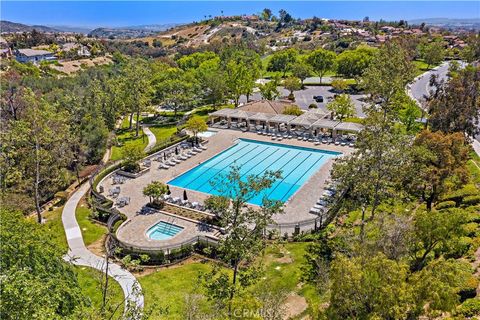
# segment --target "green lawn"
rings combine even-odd
[[[66,238],[66,234],[65,234],[61,217],[63,209],[63,206],[57,208],[52,211],[48,211],[42,216],[47,220],[44,226],[48,229],[51,236],[52,241],[56,243],[62,250],[63,253],[67,253],[68,249],[68,246]]]
[[[76,266],[75,269],[78,281],[83,294],[90,299],[92,306],[94,306],[96,310],[100,310],[103,298],[101,286],[101,279],[103,275],[102,273],[92,268]],[[114,317],[116,320],[122,315],[124,307],[124,297],[123,292],[119,284],[115,280],[110,277],[107,292],[107,299],[110,311],[107,318],[115,312]],[[119,306],[117,310],[113,311],[118,307]]]
[[[149,306],[156,302],[159,307],[168,308],[170,314],[163,316],[154,314],[152,319],[182,319],[182,313],[185,303],[184,298],[186,294],[195,292],[199,285],[197,281],[199,275],[211,270],[213,264],[207,263],[196,262],[166,269],[161,269],[154,273],[144,276],[138,278],[141,285],[144,291],[146,305]],[[298,286],[301,281],[301,266],[304,262],[304,256],[308,243],[288,243],[267,248],[266,252],[259,259],[265,267],[265,273],[262,277],[261,283],[256,284],[259,286],[264,286],[280,288],[295,292],[305,297],[310,306],[317,306],[322,302],[319,296],[311,285],[305,284]]]
[[[117,131],[116,136],[117,134],[117,140],[120,146],[113,146],[112,149],[111,160],[115,161],[123,158],[122,151],[126,145],[138,145],[144,148],[148,145],[148,139],[141,130],[138,137],[136,137],[136,131],[134,130],[130,131],[126,129],[122,129]]]
[[[435,67],[437,66],[435,65],[428,66],[423,60],[414,60],[413,63],[415,67],[415,76],[417,76],[426,72],[430,70]]]
[[[144,295],[147,308],[155,303],[162,309],[168,308],[169,314],[163,317],[154,313],[151,319],[174,319],[183,320],[182,312],[185,302],[184,298],[186,294],[192,293],[198,285],[197,279],[200,274],[211,270],[211,264],[198,262],[161,270],[152,274],[137,278],[141,285]]]
[[[89,217],[92,211],[83,203],[78,206],[76,210],[76,217],[80,227],[85,245],[87,246],[91,244],[100,239],[103,235],[107,233],[107,228],[99,224],[94,223]]]
[[[467,166],[471,175],[472,182],[473,182],[478,186],[480,186],[480,156],[479,156],[473,151],[470,153],[471,159],[467,162]]]
[[[157,140],[157,145],[159,145],[163,142],[168,139],[177,132],[177,128],[176,125],[170,125],[172,126],[154,127],[155,126],[149,127],[149,128],[155,136]]]

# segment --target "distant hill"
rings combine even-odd
[[[58,30],[59,30],[63,32],[76,33],[84,34],[88,34],[94,28],[80,27],[64,25],[52,25],[48,27],[51,27]]]
[[[426,25],[440,27],[444,28],[459,29],[469,29],[480,30],[480,18],[465,18],[460,19],[442,18],[427,18],[423,19],[416,19],[408,21],[410,25],[419,25],[424,22]]]
[[[27,25],[19,23],[12,22],[10,21],[0,20],[0,32],[2,33],[23,32],[30,32],[34,29],[41,32],[60,32],[60,30],[54,28],[41,25]]]
[[[121,39],[125,39],[138,38],[152,36],[160,32],[168,29],[179,24],[163,24],[161,25],[147,25],[127,27],[113,28],[98,28],[91,31],[88,35],[92,37],[102,38]]]

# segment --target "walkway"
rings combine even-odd
[[[68,254],[64,258],[68,261],[76,265],[92,267],[105,273],[105,259],[94,254],[88,250],[85,246],[80,228],[76,220],[75,213],[78,204],[80,200],[90,188],[88,181],[82,185],[69,199],[65,205],[62,214],[62,220],[69,248]],[[125,303],[131,301],[135,303],[139,309],[143,308],[144,300],[140,285],[132,274],[118,265],[110,262],[108,273],[112,277],[119,283],[124,293],[125,299]],[[136,287],[136,291],[134,293],[134,287]]]
[[[143,127],[143,131],[148,138],[148,144],[145,148],[144,151],[146,152],[150,151],[153,147],[155,147],[157,141],[155,136],[148,127],[144,126]]]

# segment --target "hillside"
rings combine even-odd
[[[145,25],[128,27],[114,28],[97,28],[93,30],[89,33],[89,36],[100,38],[121,39],[128,39],[146,37],[152,36],[157,34],[158,32],[166,30],[172,27],[177,25],[175,24],[164,24],[162,25]]]
[[[32,26],[19,23],[12,22],[10,21],[0,20],[0,32],[3,33],[25,32],[30,32],[35,29],[36,30],[42,32],[59,32],[61,31],[50,27],[39,25],[34,25]]]

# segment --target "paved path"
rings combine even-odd
[[[157,141],[155,136],[148,127],[144,126],[143,127],[143,131],[148,138],[148,144],[145,148],[144,151],[146,152],[150,151],[153,147],[155,147]]]
[[[80,228],[76,220],[75,214],[76,208],[80,200],[90,188],[88,181],[82,185],[71,197],[65,204],[62,214],[62,220],[66,235],[69,248],[67,255],[63,258],[68,261],[76,265],[87,266],[105,272],[105,262],[104,258],[98,256],[89,251],[85,246]],[[112,277],[119,283],[124,293],[126,303],[129,301],[135,302],[138,308],[143,308],[144,300],[140,285],[132,274],[118,265],[110,262],[108,273]],[[132,294],[136,285],[138,294],[133,296]]]

